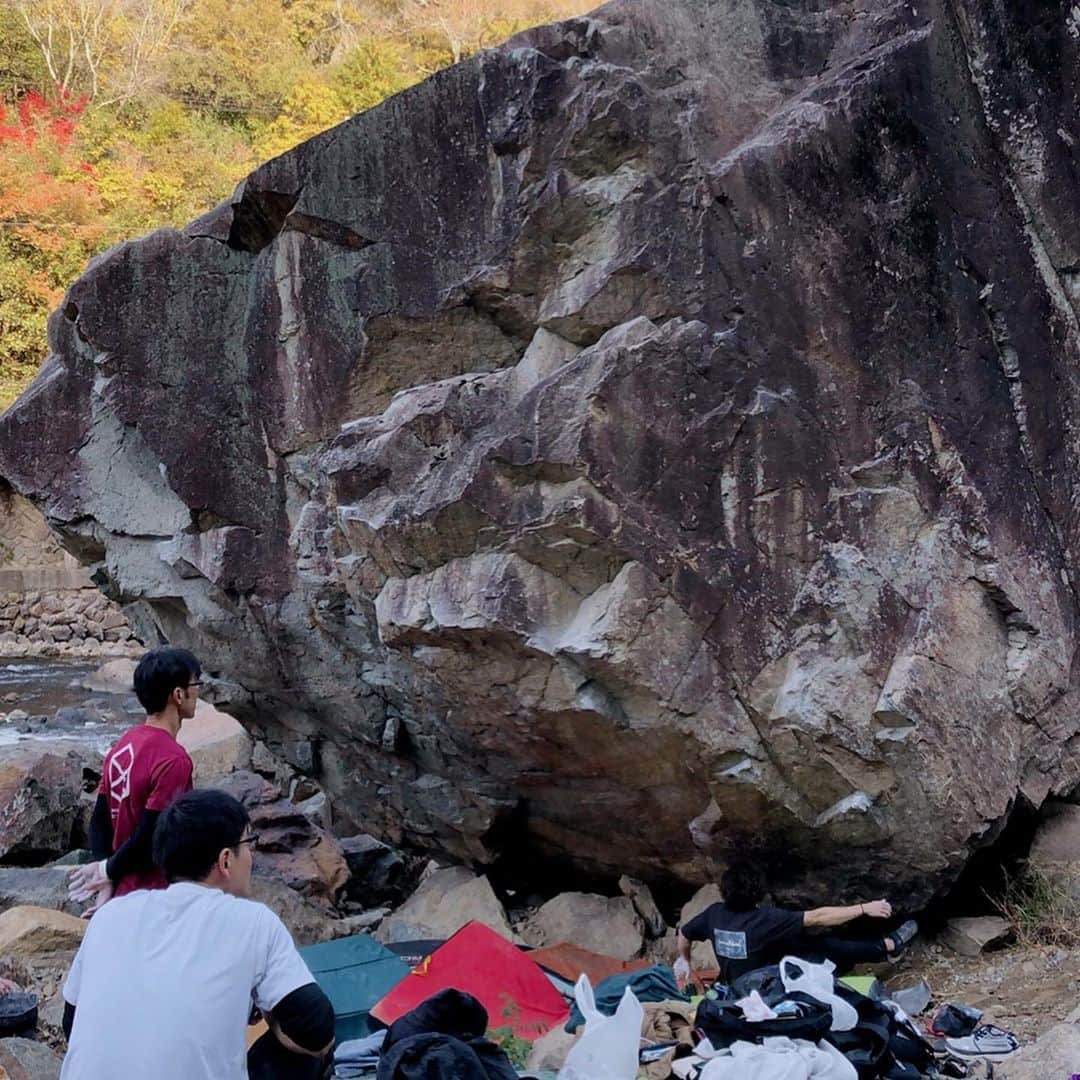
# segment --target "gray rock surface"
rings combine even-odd
[[[100,777],[101,755],[88,747],[70,741],[24,740],[15,744],[0,747],[0,860],[35,865],[57,858],[84,842],[93,801],[92,794]]]
[[[1040,1036],[1034,1044],[1024,1047],[999,1065],[994,1074],[1004,1080],[1051,1080],[1056,1077],[1068,1078],[1075,1071],[1080,1060],[1080,1026],[1072,1023],[1062,1023],[1054,1026]]]
[[[0,1038],[0,1074],[15,1080],[58,1080],[62,1063],[62,1058],[44,1044],[24,1038]]]
[[[705,910],[714,903],[719,903],[722,899],[719,888],[715,883],[708,883],[700,888],[683,906],[680,913],[678,929],[691,919]],[[715,970],[717,966],[716,957],[710,942],[693,942],[691,946],[691,963],[694,970]]]
[[[513,933],[501,904],[486,877],[476,875],[464,867],[451,867],[435,871],[426,877],[403,905],[382,921],[373,936],[383,943],[448,938],[469,921],[480,921],[509,940],[513,940]]]
[[[0,911],[20,905],[30,905],[58,910],[74,915],[81,915],[82,905],[72,903],[68,898],[69,870],[59,866],[42,867],[0,867]]]
[[[50,356],[33,386],[0,420],[0,476],[43,508],[62,538],[147,639],[191,645],[225,680],[220,697],[295,767],[314,774],[357,828],[482,863],[504,853],[643,878],[702,882],[732,852],[759,851],[788,895],[891,895],[912,907],[951,882],[976,846],[992,841],[1013,806],[1070,790],[1080,778],[1075,568],[1080,554],[1080,225],[1075,120],[1079,43],[1071,3],[732,0],[618,0],[590,16],[533,31],[444,72],[258,168],[226,203],[182,231],[163,230],[97,258],[50,319]]]
[[[625,960],[639,956],[643,948],[644,924],[630,899],[624,896],[610,898],[596,894],[571,892],[560,894],[544,904],[532,915],[521,933],[528,943],[539,946],[568,942],[596,953]]]
[[[351,931],[342,921],[331,917],[324,908],[310,901],[279,879],[263,875],[257,871],[251,879],[251,898],[265,904],[273,910],[287,927],[298,946],[327,941],[339,936],[347,936]]]
[[[244,804],[250,816],[252,830],[259,836],[256,863],[260,874],[276,878],[289,887],[325,906],[335,902],[349,880],[349,871],[342,848],[334,836],[310,820],[300,807],[283,797],[275,784],[248,770],[238,770],[218,779],[213,786],[232,795]]]
[[[939,937],[940,942],[962,956],[977,957],[986,950],[1003,945],[1013,934],[1013,928],[1007,920],[998,916],[955,917],[949,921]]]

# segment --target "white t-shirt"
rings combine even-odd
[[[245,1032],[252,1002],[264,1011],[274,1008],[289,993],[314,981],[281,920],[263,904],[183,881],[163,890],[142,890],[112,900],[92,917],[63,989],[63,999],[76,1007],[74,1026],[60,1080],[240,1080],[246,1077]]]

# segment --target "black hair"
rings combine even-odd
[[[766,887],[764,874],[758,866],[747,862],[736,862],[727,868],[721,877],[720,886],[724,903],[730,910],[739,912],[752,910],[765,897]]]
[[[134,672],[134,689],[139,702],[148,714],[156,714],[164,709],[173,690],[179,687],[185,687],[202,673],[198,660],[186,649],[168,646],[151,649],[141,659]]]
[[[180,795],[161,813],[155,829],[153,843],[153,859],[168,881],[184,880],[201,881],[209,874],[224,848],[237,849],[250,822],[248,812],[238,800],[225,792],[211,789],[198,789]]]

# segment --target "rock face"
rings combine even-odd
[[[276,879],[306,897],[332,905],[349,879],[349,869],[340,844],[332,835],[311,822],[300,807],[285,798],[274,784],[247,770],[240,770],[214,780],[213,786],[232,795],[244,804],[250,816],[252,830],[259,836],[256,863],[260,874]]]
[[[432,872],[401,907],[381,923],[374,936],[381,942],[390,943],[429,939],[441,940],[449,937],[470,921],[480,921],[510,941],[514,936],[506,915],[486,877],[474,875],[464,867],[450,867]]]
[[[192,646],[225,681],[227,705],[321,783],[356,827],[482,862],[508,852],[535,868],[547,857],[595,871],[700,881],[734,851],[758,853],[790,897],[827,887],[833,900],[880,890],[913,905],[952,880],[974,846],[990,841],[1018,799],[1037,804],[1080,780],[1075,570],[1080,552],[1080,225],[1075,118],[1080,27],[1070,3],[728,0],[619,0],[588,17],[532,31],[436,76],[257,169],[228,202],[180,232],[163,230],[97,258],[51,319],[50,356],[33,386],[0,420],[0,475],[34,502],[146,639]]]
[[[0,1040],[0,1075],[15,1080],[58,1080],[63,1060],[50,1048],[38,1042],[21,1038],[8,1038]]]
[[[84,795],[95,790],[100,774],[101,756],[88,748],[58,741],[28,741],[0,749],[0,860],[37,866],[83,844],[92,803]]]
[[[0,914],[0,954],[13,956],[17,959],[28,960],[44,954],[77,948],[81,942],[88,922],[73,915],[49,909],[27,905],[10,908]]]
[[[586,893],[563,893],[543,904],[530,920],[524,935],[529,943],[538,946],[567,942],[600,954],[627,961],[641,954],[643,946],[644,925],[631,900],[624,896],[612,898]]]

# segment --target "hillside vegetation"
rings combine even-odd
[[[255,164],[438,70],[531,25],[586,10],[593,4],[579,0],[0,0],[0,410],[26,386],[45,354],[45,319],[91,256],[114,243],[164,225],[181,225],[220,201]]]

